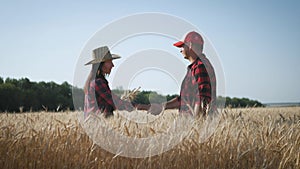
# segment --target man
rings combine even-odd
[[[187,72],[181,86],[180,96],[173,99],[166,103],[165,109],[171,109],[178,108],[180,113],[186,113],[190,114],[194,116],[198,116],[202,115],[205,116],[209,113],[216,110],[216,79],[214,69],[210,62],[203,53],[203,49],[204,41],[200,34],[196,32],[192,31],[185,36],[184,41],[180,41],[172,45],[181,48],[181,52],[185,59],[189,60],[190,64],[187,68]]]

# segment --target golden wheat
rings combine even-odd
[[[0,113],[0,164],[1,168],[300,168],[300,107],[293,107],[289,108],[263,108],[225,109],[215,131],[204,141],[200,139],[203,137],[203,131],[199,129],[205,121],[198,120],[198,124],[194,125],[187,137],[184,138],[182,142],[171,149],[161,154],[145,158],[133,158],[123,157],[118,154],[113,154],[106,151],[92,141],[80,125],[75,112],[54,113],[48,112],[24,113],[16,114]],[[110,124],[114,130],[124,135],[136,138],[150,137],[159,133],[170,132],[177,132],[172,130],[170,126],[175,125],[174,119],[178,118],[176,111],[170,110],[170,113],[165,113],[159,117],[150,115],[142,112],[139,117],[146,123],[137,123],[123,117],[130,117],[123,112],[117,112],[113,118],[107,119],[106,123]],[[133,117],[137,117],[136,113]]]

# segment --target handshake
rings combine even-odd
[[[163,104],[151,104],[149,110],[148,108],[148,113],[152,114],[153,115],[158,115],[162,113],[164,111],[165,107]]]
[[[163,112],[165,107],[164,104],[153,103],[149,105],[142,104],[138,104],[137,103],[136,108],[142,110],[147,110],[148,112],[149,113],[153,115],[158,115]],[[140,92],[139,89],[142,87],[137,87],[139,88],[135,88],[132,90],[126,90],[122,95],[120,98],[124,101],[128,101],[132,102],[137,96]]]

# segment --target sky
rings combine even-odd
[[[265,103],[280,102],[300,102],[300,80],[299,76],[300,70],[300,47],[300,1],[261,1],[257,0],[247,1],[202,1],[198,0],[192,1],[180,1],[176,0],[168,1],[154,0],[141,2],[137,0],[121,1],[85,1],[81,0],[63,1],[31,1],[4,1],[0,0],[0,77],[5,78],[9,77],[18,79],[26,77],[32,81],[53,81],[59,84],[65,81],[73,85],[76,70],[83,50],[91,38],[100,30],[106,26],[124,17],[144,13],[160,13],[180,18],[194,25],[205,37],[217,54],[218,61],[222,64],[217,68],[223,72],[225,89],[222,94],[232,97],[245,97]],[[123,60],[130,55],[138,54],[142,48],[154,42],[156,37],[149,36],[126,41],[111,50],[123,56]],[[173,93],[179,90],[180,83],[176,81],[174,86],[174,78],[165,73],[160,73],[146,69],[136,73],[129,83],[141,83],[145,86],[151,84],[151,78],[155,77],[163,79],[177,88]],[[189,63],[182,58],[178,49],[161,45],[166,51],[175,55],[181,62],[183,66],[179,70],[183,76]],[[117,60],[110,79],[111,82],[115,79],[114,71],[120,70],[123,62]],[[129,42],[139,44],[138,50],[126,50]],[[172,43],[174,39],[169,37],[164,42]],[[159,90],[166,90],[170,87],[166,85]],[[152,87],[159,85],[164,86],[157,81]],[[146,76],[148,81],[142,80]],[[123,30],[121,26],[118,30]],[[133,67],[137,64],[133,62]]]

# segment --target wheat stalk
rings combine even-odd
[[[122,96],[121,97],[122,100],[130,101],[134,100],[134,99],[139,92],[139,89],[142,87],[137,87],[139,88],[135,88],[132,90],[125,90]]]
[[[207,142],[202,142],[199,138],[203,121],[197,120],[195,125],[184,139],[177,145],[170,150],[155,156],[138,159],[122,157],[125,152],[117,151],[115,155],[103,149],[92,141],[86,133],[83,127],[79,122],[73,112],[63,113],[44,112],[24,113],[20,114],[0,113],[0,162],[2,168],[146,168],[258,168],[300,168],[300,122],[298,118],[300,114],[300,108],[290,108],[270,109],[266,108],[240,109],[227,109],[226,114],[222,114],[222,116],[219,126]],[[87,122],[94,120],[109,126],[115,131],[135,139],[150,137],[160,134],[170,134],[170,140],[165,140],[167,144],[172,144],[174,138],[179,138],[175,136],[177,130],[173,130],[170,126],[181,117],[175,113],[165,113],[159,118],[151,122],[152,114],[142,114],[136,113],[143,118],[148,117],[150,121],[146,124],[135,123],[120,116],[107,119],[100,116],[90,116]],[[159,142],[156,139],[157,143],[148,146],[146,151],[151,152]],[[101,136],[104,141],[106,136]],[[139,146],[136,150],[142,150]],[[121,147],[127,145],[117,145]]]

